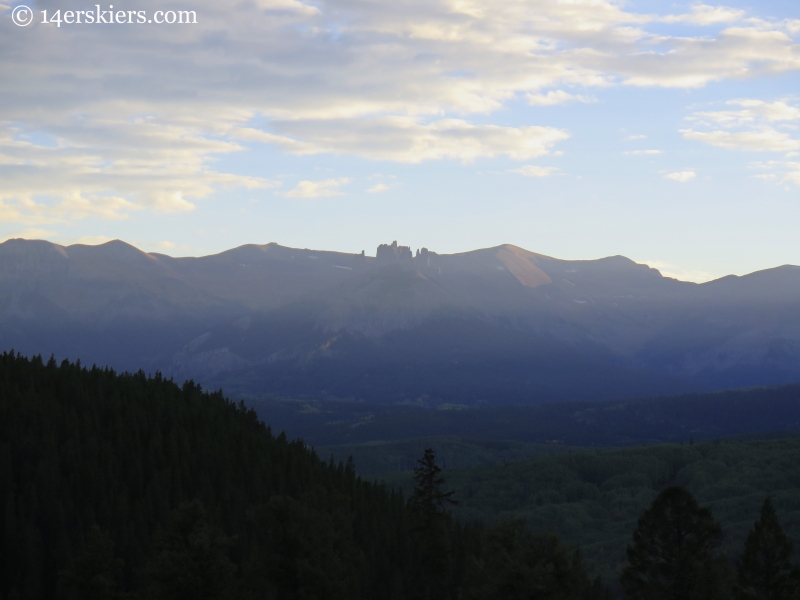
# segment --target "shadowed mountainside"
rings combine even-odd
[[[182,379],[190,377],[242,397],[270,394],[349,398],[383,402],[490,404],[628,397],[730,387],[800,381],[800,267],[787,266],[698,285],[662,277],[658,271],[619,256],[590,261],[562,261],[508,245],[451,255],[385,245],[379,248],[378,257],[287,248],[275,244],[242,246],[210,257],[178,258],[143,252],[119,240],[98,246],[61,246],[43,241],[10,240],[0,245],[0,346],[28,353],[54,354],[126,369],[145,367]]]

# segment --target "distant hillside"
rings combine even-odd
[[[615,401],[550,403],[546,404],[465,408],[443,406],[440,410],[416,407],[316,400],[255,400],[251,405],[275,427],[295,436],[301,436],[309,444],[341,457],[366,453],[370,455],[360,467],[365,475],[394,470],[394,466],[379,466],[395,462],[402,471],[417,455],[419,445],[436,438],[436,446],[449,450],[443,455],[451,465],[470,466],[459,453],[485,455],[494,447],[499,453],[495,461],[513,460],[522,453],[543,454],[564,447],[603,447],[708,440],[748,435],[800,433],[800,385],[790,385]],[[531,444],[535,447],[516,447],[508,442]],[[488,457],[478,462],[491,462]]]
[[[98,246],[61,246],[43,241],[10,240],[0,245],[0,347],[133,369],[141,367],[223,388],[235,396],[255,398],[269,393],[293,396],[349,398],[374,402],[486,405],[622,398],[700,390],[800,381],[800,267],[787,266],[699,285],[662,277],[658,271],[619,256],[589,261],[562,261],[508,245],[451,255],[384,244],[375,257],[289,248],[273,244],[244,246],[212,256],[185,259],[144,253],[118,240]]]

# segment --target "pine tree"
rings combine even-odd
[[[793,546],[782,530],[770,498],[764,500],[759,519],[755,523],[746,540],[744,553],[737,564],[737,596],[742,600],[782,600],[796,597],[798,591],[796,578],[794,574],[795,569],[790,561]]]
[[[429,448],[425,450],[423,458],[418,461],[418,465],[414,470],[415,489],[409,501],[409,505],[413,512],[427,524],[435,520],[447,512],[447,506],[455,505],[459,502],[452,499],[455,491],[443,492],[442,487],[445,481],[441,473],[441,469],[436,463],[434,450]]]
[[[450,517],[447,507],[458,503],[452,499],[454,491],[444,492],[442,488],[445,481],[440,468],[436,463],[434,449],[428,448],[414,470],[415,489],[408,504],[411,513],[412,529],[418,552],[417,560],[420,576],[416,584],[418,598],[442,600],[451,597],[452,580],[452,544],[448,536]]]
[[[629,564],[623,572],[620,582],[631,600],[690,600],[702,598],[706,600],[724,594],[725,580],[724,564],[713,554],[720,543],[722,535],[721,528],[707,508],[700,508],[692,494],[681,487],[670,487],[661,492],[647,511],[641,517],[633,537],[633,543],[627,549]]]

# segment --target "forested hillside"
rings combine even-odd
[[[421,469],[409,503],[399,494],[357,478],[352,464],[325,463],[301,442],[274,436],[253,411],[188,382],[182,388],[158,375],[148,378],[142,373],[117,375],[114,371],[5,353],[0,358],[0,599],[141,598],[412,599],[480,597],[476,590],[501,589],[506,576],[480,567],[495,544],[512,544],[522,558],[509,558],[509,578],[520,568],[515,561],[554,575],[545,585],[556,597],[580,600],[602,596],[600,587],[590,585],[579,556],[551,536],[535,536],[510,526],[487,530],[455,524],[441,499],[448,498],[432,456]]]
[[[702,506],[710,508],[722,527],[721,549],[732,562],[742,553],[745,540],[765,498],[771,496],[784,529],[797,548],[800,544],[800,437],[753,440],[723,440],[692,444],[688,443],[610,450],[573,450],[554,455],[519,462],[445,471],[449,484],[458,494],[461,503],[453,509],[454,515],[462,520],[491,522],[499,518],[521,518],[534,530],[553,530],[569,543],[580,548],[591,571],[601,572],[607,582],[616,582],[626,562],[626,550],[639,517],[662,489],[675,485],[690,491]],[[392,473],[380,478],[396,486],[410,488],[411,474]]]

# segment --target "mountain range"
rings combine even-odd
[[[119,240],[92,247],[15,239],[0,244],[0,347],[110,366],[119,370],[156,370],[179,380],[190,378],[238,397],[280,396],[313,397],[440,406],[467,406],[623,398],[800,381],[800,267],[789,265],[700,284],[678,281],[621,256],[581,261],[560,260],[508,245],[449,255],[390,244],[379,246],[375,256],[290,248],[276,244],[246,245],[211,256],[179,258],[144,252]]]

